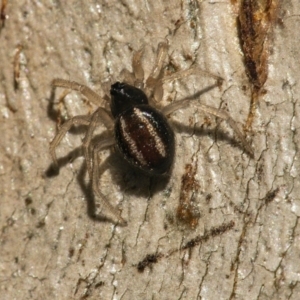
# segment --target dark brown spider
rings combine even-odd
[[[124,74],[128,83],[122,82],[117,82],[111,85],[110,93],[111,98],[109,111],[102,107],[104,101],[101,97],[89,88],[76,82],[60,79],[54,79],[51,85],[78,91],[90,101],[99,106],[93,114],[75,116],[64,123],[50,144],[50,150],[54,163],[57,164],[55,150],[64,136],[73,125],[87,125],[87,130],[82,145],[89,175],[95,195],[101,199],[122,225],[127,223],[101,192],[99,186],[99,160],[98,153],[105,148],[114,146],[131,165],[150,175],[160,176],[168,173],[172,165],[175,151],[174,142],[174,133],[167,120],[167,116],[178,110],[186,107],[191,103],[204,112],[211,114],[228,122],[238,136],[247,151],[252,155],[252,150],[234,120],[224,111],[186,99],[173,103],[161,108],[159,104],[163,96],[163,84],[167,81],[171,81],[185,77],[198,70],[192,68],[164,77],[162,71],[168,48],[167,43],[163,42],[158,45],[156,64],[149,76],[145,81],[143,68],[141,64],[142,51],[136,52],[133,57],[133,74],[125,69]],[[96,144],[91,143],[95,129],[100,123],[105,125],[111,136]],[[206,89],[207,90],[220,85],[222,78],[209,74],[217,80],[215,84]]]

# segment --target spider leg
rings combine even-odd
[[[102,97],[101,97],[96,93],[88,87],[84,85],[82,85],[74,81],[72,81],[61,79],[54,79],[52,82],[52,86],[57,87],[67,88],[73,90],[78,91],[84,96],[91,102],[98,106],[103,105],[104,101]]]
[[[115,143],[115,141],[114,137],[111,137],[104,140],[99,144],[94,147],[93,152],[93,165],[91,177],[93,190],[96,196],[100,198],[112,214],[117,218],[119,223],[123,226],[127,226],[127,222],[122,218],[120,214],[115,207],[112,206],[106,198],[101,192],[99,188],[99,178],[100,180],[99,171],[99,166],[100,162],[99,158],[98,153],[105,148],[111,146]]]
[[[58,145],[61,141],[62,139],[65,135],[70,129],[73,125],[89,125],[91,118],[91,116],[83,115],[79,115],[81,116],[76,116],[68,120],[63,124],[54,138],[51,142],[50,145],[50,153],[52,157],[53,161],[56,166],[58,165],[55,150]]]
[[[141,61],[142,56],[144,51],[142,49],[134,53],[132,61],[132,65],[134,77],[135,77],[134,86],[138,88],[143,89],[144,87],[144,70]]]
[[[84,154],[86,161],[87,165],[87,169],[90,176],[90,178],[92,178],[93,158],[91,155],[90,147],[92,138],[93,137],[93,133],[95,129],[99,123],[103,123],[107,128],[108,130],[112,130],[114,125],[114,121],[113,120],[109,114],[104,108],[100,107],[92,114],[90,123],[86,134],[83,140],[83,146]]]
[[[160,42],[158,46],[156,60],[155,64],[148,78],[147,79],[147,84],[151,82],[152,80],[158,78],[161,73],[162,68],[167,55],[168,48],[168,44],[165,42]]]
[[[211,90],[219,86],[219,84],[217,81],[216,83],[209,86],[196,93],[189,97],[186,97],[185,99],[174,102],[166,106],[161,108],[161,112],[165,115],[167,116],[171,114],[179,109],[183,108],[187,106],[192,103],[192,101],[198,100],[201,95],[206,93]],[[198,104],[201,105],[203,104]]]
[[[246,150],[250,155],[251,157],[255,157],[252,149],[250,145],[247,141],[245,137],[242,133],[237,125],[237,123],[231,118],[227,112],[205,105],[190,99],[184,99],[179,101],[178,101],[166,106],[161,110],[163,114],[168,115],[178,110],[179,109],[185,108],[189,105],[194,105],[201,110],[206,113],[207,113],[224,120],[230,125],[242,143]],[[213,87],[212,85],[211,88]]]
[[[164,62],[166,58],[168,50],[168,44],[165,42],[160,42],[158,46],[156,60],[155,64],[149,76],[146,81],[146,86],[148,91],[152,91],[151,96],[152,94],[154,99],[157,103],[158,102],[163,98],[163,83],[161,79],[162,70]],[[146,94],[150,94],[149,92]]]
[[[181,70],[172,74],[173,75],[165,76],[165,77],[161,79],[162,83],[169,82],[167,81],[172,81],[184,78],[191,75],[197,75],[200,73],[204,74],[215,79],[219,87],[220,85],[221,87],[223,80],[224,79],[220,77],[202,69],[196,66],[193,66],[188,69],[184,70]]]
[[[143,90],[144,86],[144,69],[143,69],[141,61],[143,53],[143,49],[140,50],[135,52],[134,52],[132,60],[132,66],[133,72],[128,71],[130,70],[124,69],[122,70],[120,76],[125,82],[138,88]]]

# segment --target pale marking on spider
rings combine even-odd
[[[127,126],[125,121],[121,116],[120,120],[121,124],[122,132],[123,135],[125,140],[127,141],[130,148],[132,154],[136,155],[136,157],[140,163],[144,166],[146,166],[147,163],[142,154],[138,151],[136,143],[130,136],[127,132]]]
[[[140,109],[136,108],[134,108],[134,110],[138,118],[140,119],[141,123],[145,124],[146,127],[151,136],[154,137],[155,141],[155,144],[156,148],[162,157],[166,157],[166,149],[164,143],[163,143],[161,138],[157,132],[154,127],[142,113]]]

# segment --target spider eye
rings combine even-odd
[[[123,112],[132,107],[137,105],[144,104],[148,104],[148,100],[146,95],[142,90],[130,85],[123,82],[115,82],[111,87],[110,93],[111,95],[111,111],[114,118],[115,118]]]

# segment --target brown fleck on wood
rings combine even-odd
[[[185,172],[181,180],[181,189],[179,203],[177,210],[177,214],[176,215],[179,222],[183,223],[193,229],[197,226],[199,217],[199,213],[195,209],[192,199],[194,194],[197,194],[200,186],[198,182],[195,178],[197,171],[197,164],[195,165],[187,164],[185,167]]]
[[[244,61],[247,75],[252,86],[251,101],[250,109],[245,127],[245,130],[250,130],[254,118],[258,100],[260,96],[265,93],[263,87],[267,79],[268,73],[268,60],[272,28],[277,16],[278,4],[278,0],[242,0],[240,7],[238,19],[239,31],[239,36],[241,43],[242,50],[244,54]]]
[[[7,15],[6,15],[5,11],[7,4],[7,0],[2,0],[2,2],[0,12],[0,32],[1,30],[5,25],[5,20],[7,19]]]

